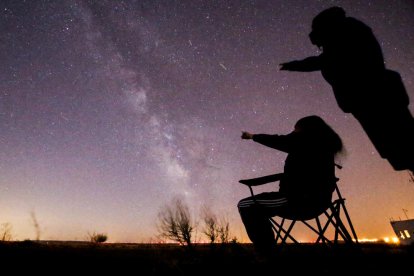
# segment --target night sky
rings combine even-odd
[[[249,189],[237,180],[282,172],[286,154],[240,138],[242,132],[287,134],[302,116],[319,115],[336,130],[343,140],[347,152],[337,161],[344,166],[338,173],[340,187],[359,238],[381,238],[394,235],[389,219],[406,219],[403,209],[407,209],[407,216],[414,219],[414,186],[407,171],[394,171],[387,161],[380,157],[360,126],[352,115],[343,113],[337,105],[331,89],[319,72],[306,73],[279,71],[279,63],[318,54],[319,50],[308,40],[312,18],[322,10],[335,5],[343,6],[348,15],[360,19],[372,28],[382,47],[387,67],[400,73],[411,99],[410,110],[414,111],[414,1],[371,1],[278,1],[209,1],[205,0],[171,1],[84,1],[0,0],[0,223],[10,223],[13,227],[13,238],[19,240],[36,238],[31,214],[35,214],[41,230],[41,239],[82,240],[91,232],[105,232],[111,242],[146,242],[155,240],[157,212],[176,195],[186,201],[197,219],[202,206],[208,206],[216,213],[226,216],[230,222],[231,233],[241,241],[248,241],[236,207],[238,201],[249,195]],[[256,188],[256,192],[278,189],[278,183]],[[308,231],[298,235],[306,241]]]

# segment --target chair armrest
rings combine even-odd
[[[241,180],[238,182],[249,186],[257,186],[265,184],[272,182],[278,181],[282,178],[283,174],[284,173],[278,173],[280,174],[275,174],[261,177],[249,179]]]

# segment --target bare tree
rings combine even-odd
[[[8,241],[12,240],[12,225],[9,223],[3,223],[1,224],[0,233],[0,241]]]
[[[31,214],[32,223],[35,229],[36,236],[36,240],[38,241],[40,240],[41,232],[40,226],[37,220],[36,215],[34,211],[32,211]]]
[[[220,242],[221,243],[228,243],[230,239],[229,236],[230,229],[230,225],[228,220],[224,215],[219,220],[209,207],[204,206],[201,211],[203,222],[204,220],[204,226],[202,232],[209,239],[210,243]]]
[[[170,204],[164,206],[158,214],[158,230],[161,237],[166,238],[170,240],[175,241],[182,245],[191,246],[192,244],[192,235],[195,228],[194,223],[192,222],[189,208],[183,200],[179,198],[174,198]]]
[[[204,228],[203,226],[202,232],[208,239],[211,243],[215,243],[219,234],[218,230],[217,219],[217,218],[210,208],[204,206],[202,209],[201,213],[202,219],[204,223]]]
[[[229,243],[230,239],[229,237],[230,233],[230,228],[229,221],[224,217],[223,216],[218,226],[217,233],[218,231],[218,236],[221,243]]]

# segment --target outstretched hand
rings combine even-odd
[[[241,138],[244,139],[253,139],[253,134],[250,133],[245,131],[242,131],[242,135]]]
[[[282,70],[291,71],[295,70],[295,69],[297,62],[295,61],[290,61],[292,62],[287,62],[279,64],[280,68],[278,69]]]
[[[239,183],[246,185],[250,186],[248,185],[250,185],[249,182],[251,181],[247,180],[239,180]]]

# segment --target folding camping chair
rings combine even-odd
[[[281,217],[278,216],[269,218],[276,235],[276,243],[285,244],[288,239],[295,243],[300,243],[293,237],[292,230],[298,221],[317,234],[317,238],[314,243],[337,244],[341,241],[348,244],[358,244],[358,239],[348,212],[345,205],[345,198],[343,198],[337,184],[339,178],[336,178],[335,184],[335,188],[331,204],[322,212],[312,217],[306,216],[301,216],[301,214],[295,214],[291,216]],[[333,230],[333,239],[328,238],[328,230]],[[254,195],[252,187],[248,185],[252,196],[254,197]],[[272,176],[267,176],[262,179],[272,179]],[[335,165],[339,168],[342,168],[338,165]]]

